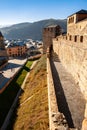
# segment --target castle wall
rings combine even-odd
[[[85,36],[84,41],[83,43],[79,42],[79,37],[77,42],[72,41],[74,40],[70,41],[68,38],[66,41],[66,36],[61,37],[63,36],[59,37],[58,37],[54,39],[53,40],[53,48],[54,52],[58,55],[60,60],[67,70],[68,71],[72,74],[77,84],[79,84],[80,87],[82,92],[87,99],[87,66],[86,68],[87,64],[87,36]]]

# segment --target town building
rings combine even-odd
[[[26,45],[22,44],[17,44],[19,45],[15,44],[11,44],[6,48],[8,56],[9,57],[15,57],[22,56],[26,56],[26,52],[27,48]]]

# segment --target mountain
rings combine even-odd
[[[28,22],[24,23],[15,24],[8,27],[6,27],[0,28],[0,30],[4,36],[5,38],[10,39],[26,39],[41,40],[42,38],[42,34],[43,28],[50,25],[57,24],[61,26],[64,32],[66,32],[67,23],[66,19],[62,20],[58,19],[60,20],[50,19],[46,19],[48,20],[43,20],[31,23]]]

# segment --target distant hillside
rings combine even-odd
[[[0,30],[4,36],[5,38],[10,39],[26,39],[30,38],[35,40],[39,40],[42,39],[42,32],[43,28],[49,25],[57,24],[61,26],[64,32],[65,30],[66,32],[66,26],[67,24],[66,19],[62,20],[48,19],[49,20],[36,21],[38,22],[31,23],[25,22],[27,23],[22,23],[13,25],[9,27],[0,28]]]

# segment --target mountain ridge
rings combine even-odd
[[[60,25],[64,33],[65,31],[66,33],[67,21],[66,19],[60,20],[62,19],[44,19],[46,20],[42,20],[30,23],[31,22],[26,22],[22,23],[14,24],[8,27],[6,27],[0,28],[0,30],[6,39],[12,39],[10,40],[15,39],[19,39],[23,40],[26,39],[30,39],[28,38],[35,40],[41,40],[42,38],[42,34],[43,28],[47,26],[57,24],[55,25]]]

